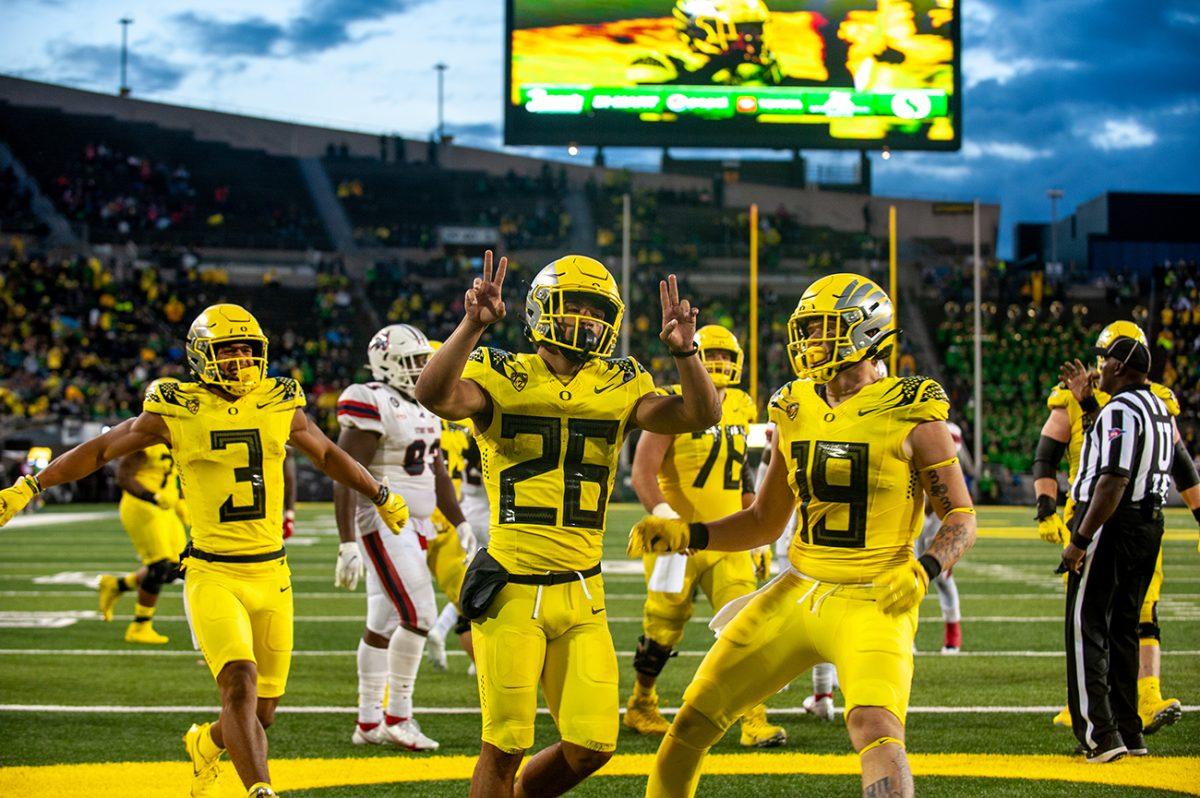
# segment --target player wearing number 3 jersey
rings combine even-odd
[[[405,503],[323,435],[304,414],[304,393],[293,379],[265,377],[268,342],[254,317],[242,307],[227,304],[209,307],[191,324],[185,344],[191,380],[159,379],[148,387],[142,414],[61,455],[37,476],[0,492],[0,526],[7,522],[40,490],[87,476],[115,458],[158,444],[169,445],[180,472],[192,522],[192,542],[184,554],[186,606],[193,634],[221,691],[220,721],[191,727],[184,740],[193,766],[192,796],[221,795],[217,780],[220,754],[226,749],[250,796],[271,796],[265,732],[286,685],[292,649],[292,591],[282,538],[284,444],[296,446],[324,473],[372,500],[385,525],[397,533],[408,519]]]
[[[647,787],[648,796],[689,796],[695,793],[704,755],[738,717],[818,662],[835,664],[846,701],[846,726],[861,761],[864,795],[912,795],[913,785],[904,750],[904,722],[912,680],[912,647],[919,605],[931,579],[954,564],[974,540],[974,514],[946,423],[948,404],[941,387],[929,379],[882,377],[875,365],[889,354],[895,332],[891,300],[876,284],[854,274],[834,274],[816,281],[803,295],[789,322],[789,355],[798,378],[778,391],[768,406],[776,430],[767,474],[751,508],[705,524],[647,516],[631,530],[629,552],[697,550],[740,551],[769,543],[777,537],[800,502],[801,520],[789,552],[791,567],[751,597],[730,603],[713,621],[721,633],[684,694],[684,702],[661,746]],[[924,555],[914,559],[912,544],[923,521],[923,487],[943,524]]]
[[[492,348],[473,349],[485,328],[506,315],[501,290],[507,262],[502,258],[494,276],[490,251],[484,258],[484,273],[466,294],[466,318],[425,367],[417,383],[417,400],[445,419],[473,421],[491,508],[489,545],[471,563],[460,598],[465,612],[471,618],[482,710],[482,749],[470,787],[472,796],[561,795],[603,765],[615,750],[619,723],[617,661],[607,622],[600,564],[606,509],[624,436],[634,427],[671,434],[704,430],[720,419],[715,389],[693,351],[696,311],[679,296],[674,277],[659,286],[664,320],[661,337],[679,364],[680,394],[657,396],[649,374],[632,358],[611,358],[624,309],[615,281],[601,263],[582,256],[565,256],[545,267],[532,281],[523,316],[527,336],[537,348],[536,354],[512,354]],[[520,785],[514,785],[516,771],[533,740],[539,681],[562,740],[537,754],[522,771]]]

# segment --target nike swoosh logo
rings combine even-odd
[[[268,406],[275,403],[274,401],[269,401],[262,403],[256,405],[257,409],[263,409]]]
[[[603,608],[598,609],[594,609],[591,611],[593,616],[597,615],[605,611],[605,608],[601,607]]]
[[[279,592],[285,592],[291,588],[291,585],[290,585],[281,588],[280,587]]]

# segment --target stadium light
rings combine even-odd
[[[568,154],[573,157],[577,156],[579,153],[579,147],[573,143],[568,146]]]
[[[885,146],[882,151],[882,160],[889,160],[891,157],[891,153],[889,148]]]
[[[128,44],[127,38],[128,28],[134,21],[132,18],[127,17],[122,17],[119,21],[122,30],[121,39],[120,76],[119,97],[128,97],[130,93],[127,78]]]
[[[1058,270],[1057,247],[1057,201],[1063,197],[1064,193],[1062,189],[1052,189],[1047,190],[1046,194],[1050,201],[1051,205],[1051,255],[1050,262],[1055,265],[1054,269]]]
[[[444,113],[444,76],[445,72],[448,68],[447,64],[439,62],[433,67],[437,74],[437,138],[439,142],[445,142]]]

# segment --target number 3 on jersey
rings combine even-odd
[[[567,446],[563,453],[561,432],[562,419],[552,416],[502,415],[500,439],[514,439],[521,434],[541,437],[541,455],[503,469],[499,476],[500,496],[499,523],[557,525],[558,507],[517,505],[516,500],[516,484],[561,467],[564,481],[564,492],[562,508],[562,525],[571,527],[602,528],[606,509],[609,469],[607,465],[583,462],[587,439],[596,439],[611,445],[616,443],[620,423],[615,420],[567,419]],[[599,488],[596,509],[588,510],[581,507],[584,482],[596,484]]]
[[[846,548],[864,548],[866,540],[866,524],[868,513],[868,478],[869,444],[815,441],[812,461],[809,465],[810,441],[792,441],[791,453],[797,464],[795,477],[801,499],[806,504],[811,500],[826,503],[848,505],[848,528],[843,530],[827,528],[825,515],[810,526],[804,512],[805,524],[801,533],[806,542],[813,545]]]

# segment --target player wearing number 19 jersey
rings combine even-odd
[[[501,295],[506,260],[493,275],[490,253],[485,255],[483,275],[466,294],[466,318],[433,357],[418,381],[417,398],[444,418],[473,420],[491,509],[490,541],[473,559],[463,586],[463,606],[471,617],[482,712],[482,749],[470,787],[472,796],[560,795],[605,764],[615,749],[619,724],[617,659],[608,626],[600,564],[606,512],[624,437],[633,426],[668,433],[699,431],[717,421],[715,390],[693,354],[694,313],[686,301],[680,301],[674,279],[659,287],[664,317],[663,339],[679,360],[682,390],[679,396],[657,396],[650,375],[633,358],[611,358],[625,308],[614,280],[602,263],[582,256],[565,256],[548,265],[532,280],[522,320],[537,353],[516,354],[489,347],[473,348],[485,328],[506,315]],[[533,743],[539,683],[562,740],[539,753],[523,768],[519,787],[513,783],[524,753]]]

